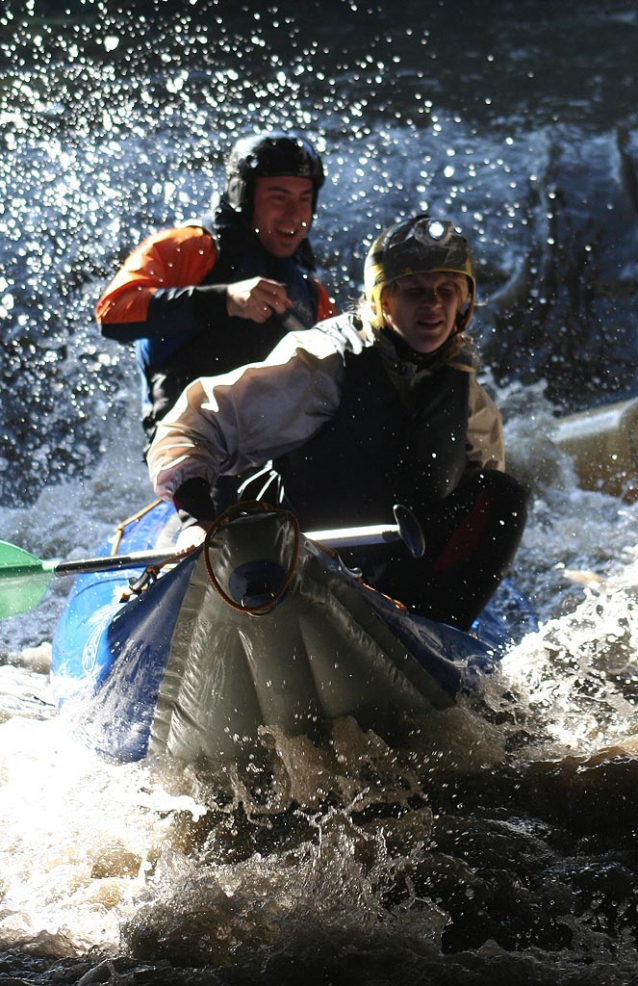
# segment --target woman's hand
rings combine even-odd
[[[184,554],[203,543],[207,533],[213,521],[202,521],[184,528],[179,535],[176,544],[175,553],[179,555]]]

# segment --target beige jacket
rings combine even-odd
[[[359,352],[365,345],[379,345],[387,370],[400,392],[413,386],[427,371],[419,370],[414,364],[400,361],[393,347],[382,337],[374,340],[369,327],[357,332],[353,315],[340,315],[313,328],[287,334],[263,363],[251,364],[222,375],[197,379],[186,388],[175,406],[160,423],[148,456],[149,473],[157,495],[168,501],[186,480],[203,477],[212,485],[220,474],[238,474],[278,457],[307,442],[336,411],[340,403],[346,351]],[[476,380],[474,370],[467,369],[473,375],[470,384],[470,409],[466,447],[467,462],[505,470],[502,419],[492,400]]]

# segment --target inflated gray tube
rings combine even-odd
[[[208,552],[217,585],[210,580],[204,555],[198,560],[182,607],[152,725],[150,752],[166,751],[188,761],[234,759],[255,747],[260,726],[277,726],[292,734],[314,734],[324,721],[352,714],[364,728],[393,729],[401,717],[418,716],[451,704],[450,694],[420,665],[366,601],[366,590],[337,560],[301,535],[300,540],[288,514],[277,512],[243,517],[213,532]],[[247,611],[242,606],[267,604],[269,596],[274,604],[259,613]],[[276,597],[288,572],[291,576],[282,597]]]
[[[633,501],[638,498],[638,399],[634,399],[607,405],[560,419],[557,423],[554,439],[557,445],[573,459],[580,486],[585,489],[600,490]]]

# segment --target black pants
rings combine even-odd
[[[507,474],[492,470],[476,474],[443,500],[415,512],[423,528],[426,545],[424,557],[414,559],[401,542],[342,552],[342,558],[347,565],[361,568],[366,582],[388,595],[399,600],[416,613],[464,629],[469,629],[506,574],[521,540],[526,520],[526,494],[520,484]]]

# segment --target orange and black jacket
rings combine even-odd
[[[104,337],[135,345],[136,359],[145,382],[144,427],[150,440],[159,420],[168,412],[186,385],[200,376],[216,375],[248,363],[263,360],[287,331],[276,315],[261,324],[226,314],[226,285],[256,276],[267,277],[284,284],[293,303],[292,313],[306,328],[336,313],[325,289],[315,277],[312,253],[306,241],[292,258],[278,259],[264,250],[254,233],[239,222],[222,223],[216,232],[209,216],[193,225],[162,231],[146,239],[128,258],[97,304],[96,316]]]

